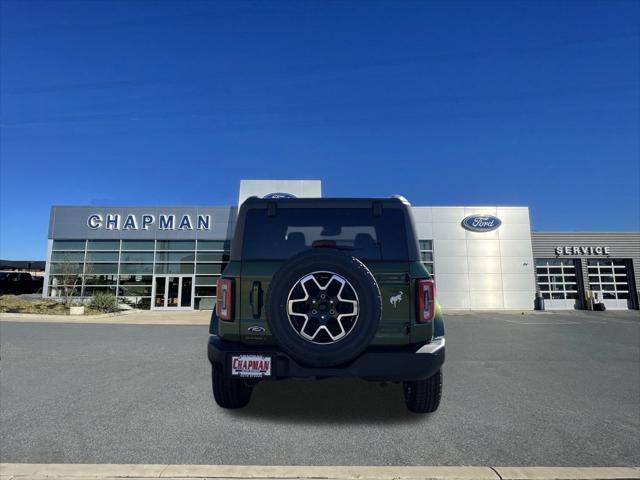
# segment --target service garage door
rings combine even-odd
[[[542,296],[545,300],[545,308],[550,310],[559,309],[574,309],[579,308],[579,299],[578,280],[576,274],[576,260],[572,259],[546,259],[536,259],[536,278],[537,284]]]
[[[599,300],[603,302],[608,309],[631,309],[629,271],[626,260],[604,259],[589,259],[587,264],[588,266],[588,277],[590,290],[597,293]]]

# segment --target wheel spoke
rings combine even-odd
[[[336,342],[347,336],[354,329],[359,313],[359,304],[357,295],[352,285],[343,277],[337,273],[325,271],[320,271],[308,274],[299,279],[293,286],[287,299],[287,312],[291,326],[302,338],[313,343],[328,344]],[[309,290],[308,285],[312,285],[317,289],[316,294]],[[315,328],[312,333],[307,332],[308,327]],[[333,286],[336,282],[338,285],[337,292]],[[313,326],[309,325],[313,319]]]

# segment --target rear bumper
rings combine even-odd
[[[380,381],[392,381],[415,380],[427,378],[434,374],[443,364],[445,357],[445,341],[444,337],[435,338],[430,344],[420,344],[395,347],[370,347],[358,357],[348,364],[330,368],[318,368],[301,365],[276,347],[247,345],[241,343],[224,341],[215,335],[210,335],[208,345],[208,355],[210,362],[222,365],[225,371],[230,371],[230,359],[232,355],[243,354],[249,354],[268,355],[272,357],[273,373],[271,379],[317,377],[321,378],[334,377],[359,377],[367,380]]]

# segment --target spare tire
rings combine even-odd
[[[350,255],[334,249],[320,248],[301,253],[288,260],[273,276],[267,293],[266,304],[266,313],[271,332],[280,347],[295,360],[303,365],[315,367],[329,367],[347,363],[359,355],[371,343],[378,329],[382,308],[379,288],[371,272],[361,261]]]

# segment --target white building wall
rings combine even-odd
[[[252,196],[264,197],[266,195],[273,193],[287,193],[299,198],[307,197],[308,198],[317,198],[322,197],[321,180],[241,180],[240,183],[238,205],[239,206],[248,198]]]
[[[531,240],[529,212],[527,207],[412,207],[419,239],[433,239],[435,274],[439,303],[446,309],[511,309],[532,310],[535,293],[534,267]],[[488,232],[472,232],[463,228],[461,222],[467,215],[489,214],[497,217],[503,222],[498,229]]]

